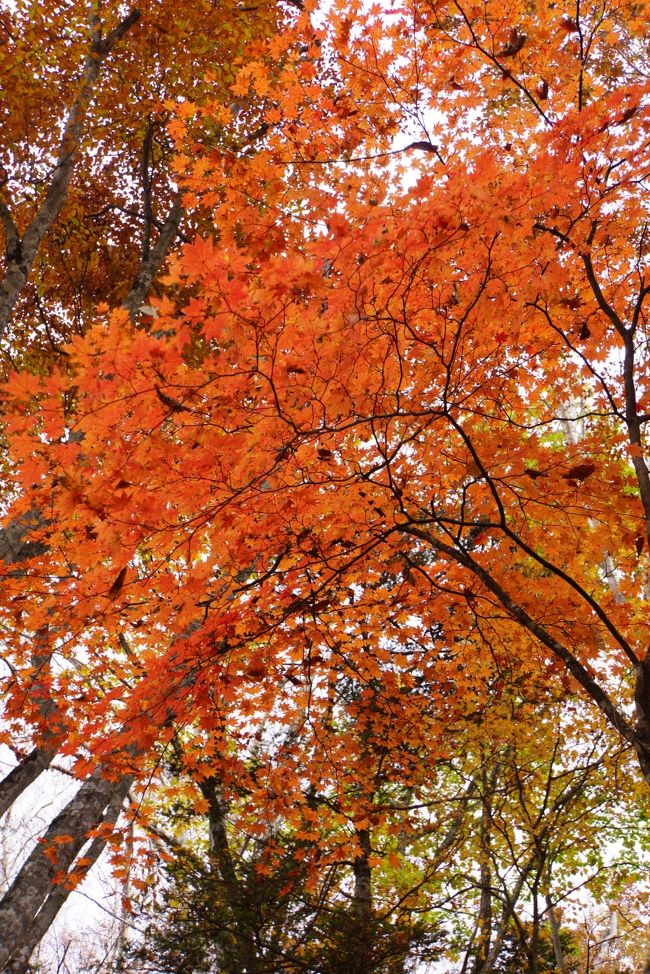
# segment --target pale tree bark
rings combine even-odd
[[[0,199],[0,219],[5,229],[5,275],[0,284],[0,337],[4,336],[17,301],[25,286],[42,242],[58,216],[64,204],[75,165],[87,110],[92,99],[103,63],[117,43],[141,17],[141,12],[135,8],[104,38],[101,33],[99,19],[93,2],[89,20],[89,44],[76,95],[67,115],[52,177],[40,207],[24,233],[20,234],[8,205]]]
[[[37,846],[0,904],[0,969],[16,974],[26,971],[29,958],[69,895],[69,888],[54,881],[55,872],[69,868],[84,845],[88,831],[115,820],[133,778],[126,777],[117,782],[102,779],[100,774],[84,782],[77,795],[51,824],[42,842]],[[0,815],[4,814],[25,790],[50,764],[56,754],[55,740],[64,732],[56,702],[49,695],[40,693],[38,705],[45,725],[51,728],[51,742],[48,746],[48,735],[0,782]],[[0,560],[11,566],[16,574],[24,572],[22,565],[32,558],[45,554],[48,548],[41,537],[31,541],[30,535],[47,527],[47,522],[39,511],[30,511],[0,531]],[[177,234],[182,211],[177,202],[144,265],[138,272],[130,294],[136,314],[144,281],[150,286]],[[47,634],[36,634],[33,660],[37,671],[48,666],[50,653],[44,642]],[[54,870],[43,853],[49,841],[68,834],[72,840],[58,845],[59,864]],[[97,859],[105,843],[95,840],[85,858]]]
[[[105,822],[114,823],[133,780],[132,776],[124,776],[119,782],[109,781],[97,772],[85,781],[75,796],[51,823],[41,840],[33,850],[0,903],[0,969],[11,974],[20,974],[25,971],[29,958],[69,894],[69,889],[59,881],[71,871],[88,840],[88,833]],[[91,843],[89,859],[98,858],[106,841],[105,837]]]
[[[0,902],[0,969],[15,974],[27,971],[29,958],[69,895],[69,888],[54,877],[70,871],[86,845],[88,833],[104,824],[114,823],[133,779],[128,775],[115,782],[102,778],[101,767],[95,776],[83,782],[78,792],[51,824]],[[31,223],[21,232],[6,193],[0,196],[0,221],[5,237],[4,275],[0,281],[0,338],[4,337],[43,243],[64,207],[79,156],[88,112],[106,59],[141,17],[140,9],[132,9],[113,30],[103,36],[96,2],[90,2],[89,31],[86,55],[66,119],[49,181]],[[178,193],[163,221],[154,222],[150,180],[143,155],[143,190],[145,194],[143,241],[139,266],[133,267],[134,275],[123,305],[134,323],[164,261],[177,238],[184,213]],[[43,725],[52,729],[41,733],[39,742],[0,783],[0,815],[5,813],[50,764],[56,754],[56,744],[66,733],[56,702],[47,696],[38,699]],[[0,558],[15,577],[25,572],[24,563],[47,554],[47,517],[35,508],[0,529]],[[37,634],[35,640],[35,669],[49,666],[50,651]],[[88,869],[103,850],[106,839],[94,838],[83,855]],[[55,846],[58,859],[55,867],[45,855],[56,839],[66,839]]]
[[[47,680],[42,677],[49,672],[52,654],[47,626],[34,634],[31,658],[34,674],[31,686],[43,727],[47,729],[42,734],[40,744],[23,757],[0,783],[0,817],[4,815],[23,792],[49,767],[57,752],[56,743],[65,729],[60,709],[51,695]],[[37,514],[29,513],[0,531],[0,561],[17,566],[33,555],[35,547],[39,554],[46,549],[39,543],[29,542],[29,526],[38,527],[41,522]],[[24,570],[16,567],[13,572],[14,576],[20,576]]]
[[[143,256],[140,267],[123,305],[127,309],[132,322],[134,322],[152,285],[153,281],[177,236],[181,219],[183,215],[183,209],[178,199],[172,206],[155,243]]]
[[[546,809],[544,818],[529,815],[520,790],[523,811],[531,824],[534,837],[532,848],[521,864],[514,862],[519,872],[514,886],[509,887],[505,878],[501,879],[501,887],[498,892],[498,898],[503,904],[497,920],[493,920],[489,949],[482,964],[477,968],[477,974],[491,974],[499,959],[507,934],[513,923],[519,927],[516,909],[526,887],[534,892],[542,881],[545,894],[546,911],[551,928],[558,974],[564,974],[566,964],[561,946],[559,923],[550,894],[551,884],[551,868],[548,858],[548,841],[561,824],[561,816],[569,811],[584,791],[590,774],[600,766],[602,759],[585,765],[572,785],[556,797]],[[522,945],[528,954],[531,970],[537,962],[534,951],[526,941],[524,933],[521,929]],[[495,794],[498,783],[496,778],[490,777],[491,787],[485,788],[486,772],[482,771],[483,787],[488,796]],[[509,846],[510,840],[501,828],[501,834]],[[482,814],[481,830],[487,824]]]
[[[49,766],[55,755],[55,752],[38,746],[19,762],[0,783],[0,817],[4,815],[26,788],[36,780]]]
[[[556,965],[558,974],[567,974],[564,954],[560,937],[560,926],[557,917],[556,911],[549,891],[546,894],[547,913],[551,930],[552,940]]]
[[[87,842],[87,833],[103,824],[115,824],[132,779],[126,776],[117,782],[105,780],[99,772],[81,785],[80,790],[52,822],[14,880],[0,903],[0,968],[10,974],[26,974],[29,968],[29,958],[69,895],[71,888],[59,879],[67,876]],[[47,681],[35,676],[33,686],[45,731],[40,745],[34,748],[0,783],[0,814],[5,814],[28,787],[48,768],[56,754],[56,743],[66,731],[59,707],[47,689]],[[34,543],[29,540],[30,530],[42,528],[44,522],[37,512],[30,512],[0,532],[0,560],[15,567],[14,574],[22,573],[21,564],[46,550],[40,541]],[[36,674],[48,672],[51,655],[47,627],[35,634],[32,661]],[[106,844],[106,837],[95,837],[86,851],[81,872],[85,873],[98,858]],[[48,858],[48,850],[56,852],[56,863]]]
[[[535,857],[532,857],[521,872],[512,890],[504,889],[503,896],[505,901],[493,941],[480,974],[490,974],[497,962],[503,947],[506,934],[512,921],[525,884],[535,864]]]

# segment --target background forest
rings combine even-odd
[[[346,0],[146,0],[137,7],[111,0],[0,3],[0,225],[4,262],[0,293],[2,524],[0,530],[1,838],[0,968],[10,974],[634,974],[650,972],[649,914],[650,658],[650,471],[648,466],[650,238],[650,3],[630,0],[411,0],[373,4]],[[85,928],[88,897],[103,905]]]

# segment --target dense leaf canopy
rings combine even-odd
[[[589,767],[601,769],[621,743],[637,751],[641,779],[650,780],[647,566],[650,547],[650,483],[643,432],[649,418],[648,299],[650,124],[646,3],[586,3],[573,10],[535,2],[414,2],[398,7],[360,3],[247,7],[206,4],[203,13],[162,3],[92,34],[87,72],[102,63],[91,125],[59,143],[51,118],[65,119],[74,74],[88,47],[87,29],[57,3],[59,86],[53,91],[47,62],[31,56],[42,22],[19,36],[5,13],[9,42],[2,52],[24,79],[24,115],[10,111],[6,194],[20,186],[3,210],[10,284],[14,233],[25,239],[41,218],[51,168],[76,163],[11,309],[5,346],[13,365],[3,389],[7,524],[1,612],[7,679],[4,732],[74,757],[76,774],[145,780],[169,749],[201,812],[201,782],[215,779],[248,836],[266,837],[274,820],[299,839],[311,896],[327,868],[353,864],[359,923],[364,881],[386,911],[425,881],[404,852],[422,824],[398,812],[438,783],[458,794],[464,779],[486,794],[519,772],[539,722],[537,768],[555,782],[547,762],[558,721],[574,714],[573,737],[590,747],[604,725],[615,732]],[[497,970],[486,904],[481,898],[474,971]],[[183,238],[162,277],[164,233]],[[548,783],[542,819],[566,805]],[[532,856],[547,884],[549,848]],[[71,111],[87,112],[92,97],[81,88]],[[486,824],[476,841],[490,870]],[[175,62],[168,51],[179,35],[183,56]]]

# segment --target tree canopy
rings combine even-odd
[[[362,3],[212,4],[180,11],[161,0],[140,10],[52,3],[35,19],[28,4],[3,12],[4,58],[22,101],[7,101],[2,219],[5,238],[3,411],[5,511],[1,613],[6,681],[3,740],[47,761],[65,755],[95,804],[78,835],[96,834],[112,800],[115,821],[128,789],[143,789],[167,762],[198,815],[222,813],[223,829],[209,833],[220,889],[237,917],[253,909],[246,872],[294,876],[301,906],[286,906],[301,936],[283,971],[311,970],[308,949],[330,970],[350,970],[352,941],[359,974],[405,971],[411,945],[428,943],[419,912],[441,931],[434,905],[439,872],[468,812],[476,927],[467,931],[462,971],[506,970],[507,948],[537,972],[566,964],[553,907],[552,874],[588,865],[564,858],[562,835],[593,822],[592,788],[606,794],[603,768],[617,767],[640,797],[650,781],[650,663],[646,663],[650,493],[645,430],[649,418],[648,299],[650,124],[646,3],[411,2],[395,7]],[[81,845],[39,864],[70,879]],[[226,820],[248,837],[233,873]],[[514,907],[524,886],[535,902],[530,929]],[[260,943],[233,970],[267,970]],[[428,819],[436,788],[449,798],[434,826]],[[544,962],[538,923],[541,902],[550,925]],[[255,914],[268,940],[277,915]],[[67,821],[51,841],[66,848]],[[636,820],[634,842],[645,843],[644,822]],[[563,734],[575,750],[559,760]],[[222,949],[211,969],[228,970]],[[18,886],[6,895],[14,918]],[[575,804],[577,819],[556,824]]]

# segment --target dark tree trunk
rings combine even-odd
[[[347,947],[350,974],[372,974],[373,967],[372,946],[373,937],[372,924],[373,916],[371,867],[369,861],[371,850],[370,832],[366,829],[358,829],[357,834],[360,852],[353,862],[354,884],[352,907],[353,922],[350,928],[351,935]]]

